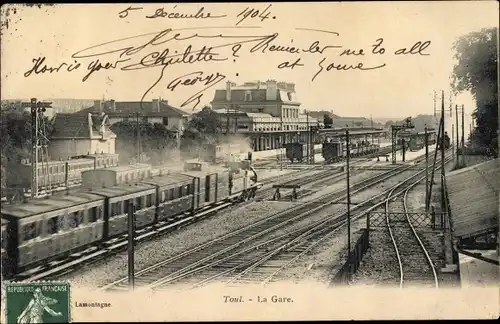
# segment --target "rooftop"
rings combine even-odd
[[[454,237],[459,238],[466,238],[485,234],[489,232],[498,230],[500,174],[500,165],[497,158],[489,161],[454,171],[449,173],[446,177],[446,182],[449,201],[451,212],[451,217]]]
[[[94,114],[89,118],[88,112],[81,114],[70,114],[72,113],[65,114],[61,113],[56,115],[54,118],[54,129],[51,135],[51,138],[92,138],[91,134],[95,135],[99,135],[101,131],[101,123],[105,122],[104,117]],[[109,136],[116,136],[105,123],[104,128],[104,132]]]
[[[144,114],[146,116],[183,117],[191,116],[188,112],[172,106],[168,104],[168,101],[162,100],[156,100],[148,102],[134,101],[119,101],[110,100],[101,102],[102,106],[102,111],[112,117],[117,116],[129,116],[137,112]],[[75,113],[76,114],[95,113],[99,113],[101,109],[97,100],[92,107],[87,108]]]
[[[48,212],[75,206],[87,204],[94,201],[98,201],[103,199],[102,197],[96,194],[87,192],[75,192],[69,195],[53,196],[46,198],[31,200],[26,203],[9,205],[10,204],[2,204],[1,213],[4,214],[19,218],[23,218]]]

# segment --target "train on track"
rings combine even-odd
[[[320,152],[327,163],[331,163],[340,161],[346,157],[346,145],[341,142],[324,142]],[[300,163],[307,157],[309,149],[309,145],[305,143],[296,142],[294,143],[283,144],[286,150],[286,156],[292,163],[296,161]],[[349,149],[351,157],[357,157],[376,152],[380,149],[380,145],[376,144],[371,144],[367,141],[362,141],[360,142],[351,144]]]
[[[37,183],[40,191],[48,190],[47,191],[55,189],[59,187],[63,187],[75,185],[81,183],[81,173],[88,170],[117,166],[119,162],[118,158],[118,154],[90,154],[86,155],[74,156],[67,160],[59,160],[44,162],[39,162],[37,166]],[[30,162],[26,160],[16,165],[9,166],[8,179],[9,186],[17,188],[31,188],[31,170],[32,166]]]
[[[425,146],[425,132],[415,132],[410,134],[408,143],[408,147],[410,151],[417,151],[424,148]],[[435,145],[436,143],[435,133],[428,133],[428,139],[427,141],[429,146]]]
[[[342,142],[326,142],[322,144],[322,156],[326,163],[333,163],[341,161],[345,159],[347,155],[347,150],[346,145]],[[380,145],[362,141],[358,143],[352,143],[349,148],[350,153],[350,157],[357,157],[378,152],[380,149]]]
[[[451,145],[451,140],[447,133],[448,132],[445,132],[444,137],[444,141],[445,149],[449,149]],[[440,136],[437,141],[437,148],[438,150],[442,148],[441,147],[442,140]]]
[[[75,191],[58,194],[17,204],[2,204],[1,212],[2,224],[2,275],[9,277],[53,260],[63,258],[93,246],[103,246],[112,240],[127,233],[130,202],[134,202],[135,224],[136,229],[172,223],[223,202],[240,201],[252,198],[261,186],[257,181],[257,175],[249,160],[236,162],[231,162],[224,166],[212,166],[207,163],[197,161],[185,162],[183,171],[174,173],[165,173],[146,165],[133,165],[83,171],[82,176],[82,187]]]

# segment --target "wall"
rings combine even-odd
[[[115,154],[115,139],[113,138],[105,141],[101,141],[96,139],[74,139],[76,140],[68,139],[53,139],[50,143],[49,147],[49,151],[50,159],[53,160],[66,159],[72,156],[91,154],[98,153],[106,153]]]

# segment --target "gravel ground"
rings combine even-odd
[[[391,285],[398,282],[399,274],[399,270],[395,252],[389,235],[387,229],[383,228],[373,228],[370,232],[370,247],[363,259],[359,270],[353,277],[352,284],[383,286]],[[444,252],[443,246],[444,244],[443,238],[439,231],[434,231],[429,227],[424,228],[417,228],[417,233],[430,254],[433,260],[438,273],[439,282],[441,286],[451,287],[456,286],[456,282],[453,277],[446,274],[441,274],[439,270],[445,265]],[[414,187],[414,188],[408,195],[407,206],[410,213],[425,213],[425,181]],[[423,224],[430,225],[430,219]],[[436,196],[431,200],[436,204]]]
[[[287,202],[251,202],[245,206],[244,212],[236,206],[226,211],[176,231],[169,233],[164,236],[154,240],[141,243],[135,248],[135,270],[137,271],[213,239],[262,219],[274,213],[290,208],[295,204]],[[74,286],[101,286],[127,276],[127,251],[73,272],[59,279],[64,280],[70,280]]]
[[[345,262],[347,255],[347,236],[345,227],[333,234],[321,244],[311,250],[277,276],[274,281],[279,282],[303,283],[308,282],[315,282],[326,285],[329,285],[331,278],[335,274],[337,269]],[[363,220],[359,220],[351,224],[351,246],[353,248],[360,235],[358,231],[365,227],[367,221]]]

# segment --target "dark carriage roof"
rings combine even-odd
[[[1,213],[4,214],[19,218],[23,218],[45,213],[52,211],[76,206],[101,200],[104,198],[94,193],[86,192],[76,192],[68,195],[56,195],[38,199],[30,200],[26,203],[8,205],[10,204],[2,204]]]
[[[142,183],[155,185],[162,186],[166,186],[178,183],[182,183],[188,181],[192,181],[193,177],[188,175],[182,174],[168,174],[170,175],[158,176],[149,179],[145,179],[140,182]]]
[[[498,230],[499,210],[500,166],[498,158],[490,161],[478,164],[449,173],[446,177],[446,182],[451,212],[451,216],[453,229],[453,235],[458,238],[465,238],[480,235],[494,230]]]
[[[155,189],[155,186],[153,185],[138,182],[138,183],[121,184],[119,185],[107,188],[102,188],[92,189],[91,192],[98,195],[109,198],[113,197],[117,197],[149,190]]]

